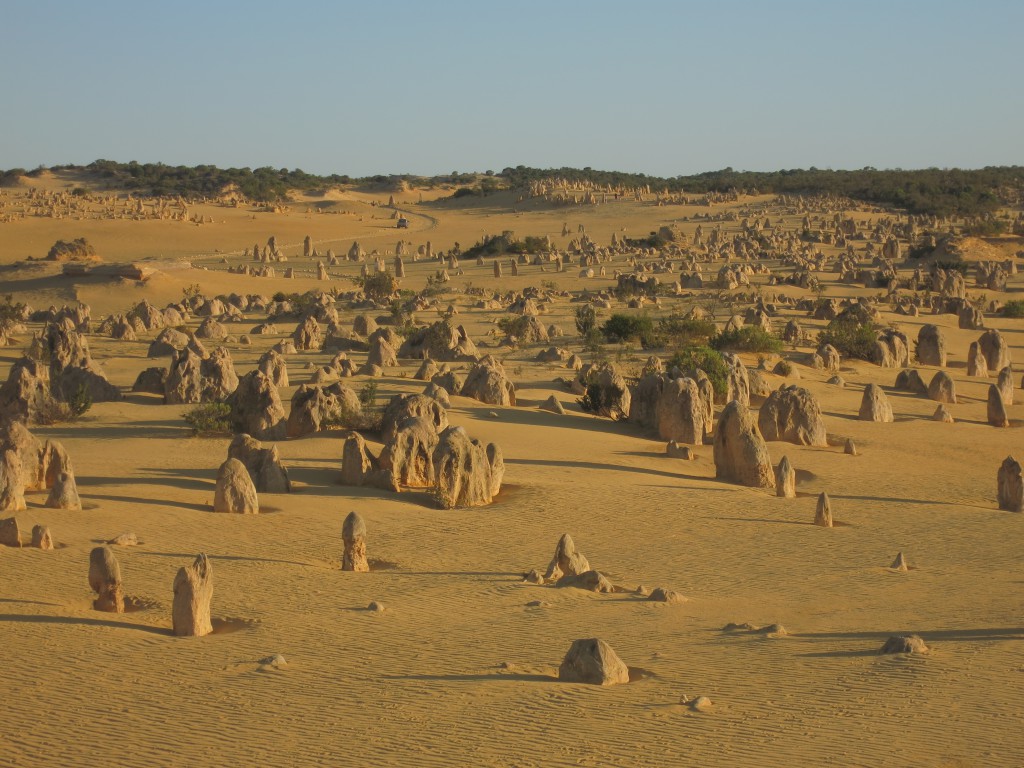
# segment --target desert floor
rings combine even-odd
[[[664,443],[629,425],[587,415],[555,378],[569,374],[562,365],[534,362],[541,345],[509,349],[491,332],[502,312],[473,309],[465,285],[505,292],[550,281],[569,291],[609,289],[615,280],[524,266],[517,277],[494,278],[489,264],[464,261],[440,306],[453,305],[480,349],[502,358],[517,388],[518,406],[504,409],[453,396],[449,420],[505,452],[505,485],[493,506],[472,509],[436,510],[425,493],[393,493],[338,485],[343,431],[333,431],[277,445],[298,489],[290,495],[262,495],[259,516],[213,514],[213,482],[230,440],[190,436],[182,406],[163,405],[157,396],[128,393],[121,403],[97,403],[76,423],[32,428],[35,436],[61,440],[72,457],[84,511],[44,509],[42,494],[30,494],[20,527],[48,524],[60,546],[54,551],[0,548],[0,765],[69,765],[720,766],[1018,766],[1024,764],[1024,631],[1021,559],[1024,516],[996,508],[996,471],[1006,455],[1019,454],[1024,401],[1010,406],[1011,429],[987,426],[985,380],[966,377],[967,347],[980,333],[958,329],[955,315],[885,316],[913,339],[924,322],[944,327],[960,403],[949,407],[957,423],[932,422],[936,402],[891,388],[897,371],[844,359],[845,389],[825,383],[829,375],[802,364],[811,346],[784,352],[825,413],[830,448],[768,443],[773,462],[787,454],[798,471],[798,499],[716,481],[711,445],[699,446],[693,463],[666,457]],[[331,268],[332,283],[317,282],[313,261],[300,257],[303,237],[342,256],[355,239],[367,250],[393,251],[399,238],[440,249],[471,245],[484,234],[550,235],[562,249],[580,226],[602,246],[615,234],[638,237],[673,221],[692,234],[697,216],[766,203],[761,197],[705,208],[630,201],[551,209],[498,195],[466,203],[415,190],[395,195],[413,226],[396,231],[385,193],[358,191],[297,199],[285,213],[258,213],[214,205],[195,207],[210,223],[30,217],[0,224],[0,290],[38,308],[83,300],[96,320],[147,299],[161,308],[195,283],[206,295],[350,288],[356,264]],[[544,568],[565,531],[596,568],[623,586],[669,587],[688,596],[685,605],[656,605],[629,594],[604,595],[523,583],[525,571]],[[215,634],[179,639],[170,633],[171,584],[178,569],[201,551],[213,561]],[[85,236],[108,262],[149,261],[161,271],[147,282],[63,277],[57,264],[20,260],[43,257],[55,240]],[[636,673],[634,683],[607,688],[559,683],[556,669],[573,639],[605,639]],[[86,576],[91,548],[129,529],[142,545],[116,550],[133,610],[121,616],[94,612]],[[92,354],[125,392],[144,367],[151,334],[129,343],[90,335]],[[224,267],[273,234],[302,276],[290,281],[228,274]],[[353,509],[365,517],[373,572],[341,572],[341,520]],[[863,386],[882,384],[897,416],[891,425],[856,420]],[[280,334],[227,343],[240,375],[295,326],[279,322]],[[891,634],[918,632],[933,650],[924,656],[882,656],[876,652]],[[422,391],[412,360],[379,379],[381,404],[393,393]],[[570,334],[556,343],[580,352],[568,299],[541,318]],[[330,353],[289,355],[290,394]],[[992,317],[1020,361],[1024,361],[1024,321]],[[819,492],[828,491],[840,526],[829,530],[811,525]],[[404,287],[421,288],[439,264],[408,260]],[[728,622],[785,625],[786,637],[722,630]],[[875,295],[825,274],[825,297]],[[775,323],[795,317],[812,333],[825,325],[786,308]],[[608,347],[628,368],[649,353]],[[536,409],[552,393],[565,404],[566,416]],[[23,347],[0,349],[2,379]],[[702,694],[713,707],[700,713],[679,702]],[[887,569],[899,550],[907,554],[909,573]],[[286,668],[268,669],[259,661],[276,653],[288,659]],[[231,329],[236,338],[265,318],[254,315]],[[689,308],[692,298],[665,299],[665,311]],[[1003,300],[1024,290],[1024,276],[1015,276]],[[861,455],[844,455],[845,438],[853,438]],[[74,183],[50,176],[36,183],[57,187]],[[373,599],[386,605],[383,614],[365,609]],[[9,203],[26,189],[0,190]],[[770,290],[811,297],[796,287]]]

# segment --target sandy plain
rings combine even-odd
[[[585,414],[556,379],[565,367],[533,359],[543,346],[501,347],[492,331],[501,311],[474,310],[465,285],[504,292],[551,281],[567,291],[610,289],[615,280],[524,266],[517,277],[494,278],[489,260],[483,268],[465,260],[439,305],[453,304],[479,348],[503,358],[517,389],[518,407],[504,409],[453,396],[449,419],[505,452],[506,482],[493,506],[436,510],[425,493],[340,487],[341,430],[278,444],[297,492],[262,496],[259,516],[213,514],[209,503],[228,437],[193,437],[181,416],[188,408],[130,392],[121,403],[97,403],[77,422],[33,429],[37,437],[61,440],[72,457],[85,510],[46,510],[39,494],[30,495],[21,528],[46,523],[60,545],[53,551],[0,548],[0,766],[123,765],[667,766],[671,765],[1012,766],[1024,765],[1024,623],[1021,619],[1021,515],[997,509],[995,470],[1020,447],[1024,402],[1008,406],[1011,429],[986,424],[986,380],[966,376],[967,347],[980,333],[960,329],[955,315],[883,316],[914,338],[924,322],[944,327],[960,403],[950,407],[956,424],[933,423],[934,401],[891,388],[897,372],[854,359],[842,361],[843,389],[803,363],[812,346],[786,350],[804,386],[820,400],[832,444],[827,449],[769,442],[773,463],[787,454],[799,473],[796,500],[716,481],[711,445],[699,446],[693,463],[665,457],[664,444],[635,426]],[[582,225],[599,245],[675,223],[692,238],[698,215],[757,210],[796,226],[767,196],[702,207],[622,200],[594,206],[550,207],[501,194],[468,202],[438,199],[452,190],[412,190],[395,194],[412,227],[396,231],[385,191],[355,190],[296,198],[284,213],[259,213],[214,203],[188,206],[209,223],[26,217],[0,224],[0,291],[39,308],[82,300],[97,319],[147,299],[161,308],[195,283],[207,295],[335,288],[348,291],[360,265],[345,262],[318,283],[313,261],[301,257],[303,237],[342,255],[356,239],[369,251],[393,252],[398,238],[440,249],[470,246],[484,234],[550,235],[561,249]],[[682,606],[526,584],[522,574],[545,565],[563,532],[569,532],[594,566],[620,584],[671,587],[689,598]],[[213,561],[215,634],[178,639],[170,634],[171,582],[199,551]],[[638,673],[636,682],[609,688],[559,683],[556,669],[573,639],[600,636]],[[91,548],[125,530],[137,532],[142,545],[118,550],[126,590],[138,609],[119,616],[94,612],[86,575]],[[61,276],[59,265],[21,260],[42,257],[55,240],[85,236],[108,263],[150,261],[160,272],[145,282]],[[146,360],[151,334],[129,343],[90,335],[92,354],[126,393]],[[300,276],[290,281],[228,274],[224,268],[273,234]],[[341,522],[354,509],[367,521],[370,574],[340,572]],[[891,425],[856,420],[864,384],[883,386],[897,418]],[[227,342],[240,375],[295,326],[282,321],[278,335]],[[379,380],[381,403],[394,393],[421,391],[416,362],[404,360]],[[883,656],[876,653],[888,636],[918,632],[932,649],[926,656]],[[35,186],[68,189],[82,180],[47,174],[0,193],[9,211]],[[556,343],[580,352],[568,299],[559,299],[542,318],[570,334]],[[330,353],[289,355],[290,394]],[[990,316],[1018,359],[1024,359],[1024,321]],[[841,526],[830,530],[810,525],[820,491],[828,491]],[[721,630],[728,622],[785,625],[785,638]],[[420,289],[439,264],[408,261],[403,288]],[[823,274],[825,297],[878,295]],[[794,317],[812,334],[825,325],[786,307],[774,323]],[[656,313],[688,309],[702,298],[668,297]],[[0,379],[22,352],[16,344],[0,351]],[[712,709],[697,713],[680,701],[700,694],[712,698]],[[640,365],[647,352],[609,348],[626,365]],[[567,407],[563,416],[536,409],[552,393]],[[1008,240],[984,245],[1005,259],[1022,246]],[[913,568],[900,574],[886,568],[900,550]],[[275,653],[287,658],[287,668],[269,669],[258,661]],[[234,338],[265,318],[254,314],[231,328]],[[865,210],[851,212],[862,223],[888,213]],[[806,298],[811,292],[782,285],[773,291]],[[847,436],[856,441],[860,456],[842,453]],[[1001,300],[1024,289],[1018,274]],[[383,614],[365,610],[372,599],[387,606]],[[739,222],[722,220],[725,234],[738,232]],[[338,305],[348,322],[359,312]]]

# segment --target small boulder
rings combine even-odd
[[[629,669],[615,652],[605,641],[595,638],[574,640],[559,668],[559,680],[565,682],[582,683],[605,686],[625,683],[629,683]]]
[[[222,464],[218,473],[214,498],[214,512],[257,514],[259,509],[257,494],[254,484],[244,464],[237,459],[229,458]]]
[[[557,581],[566,575],[575,576],[591,570],[589,562],[583,554],[577,551],[573,540],[569,534],[565,533],[560,537],[553,557],[544,576],[544,581]]]
[[[54,542],[49,528],[42,525],[35,525],[32,530],[31,547],[47,551],[54,549]]]
[[[58,476],[45,502],[45,506],[49,508],[76,511],[81,509],[81,503],[74,475],[71,471],[62,471]]]
[[[924,654],[930,651],[921,637],[917,635],[904,635],[902,636],[890,636],[879,651],[883,654]]]
[[[928,397],[934,401],[942,403],[953,404],[957,403],[957,398],[955,384],[952,378],[944,371],[938,371],[933,377],[928,387]]]
[[[892,423],[894,419],[891,407],[882,389],[877,385],[872,383],[865,387],[859,412],[859,420],[883,423]]]

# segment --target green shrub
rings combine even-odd
[[[359,391],[361,407],[357,409],[353,408],[343,408],[331,414],[325,419],[324,424],[327,428],[341,428],[351,430],[379,433],[382,426],[383,409],[367,405],[363,402],[363,398],[368,396],[369,384]],[[374,399],[376,395],[376,383],[372,382],[374,386]]]
[[[710,346],[718,350],[752,352],[775,353],[781,352],[784,343],[779,338],[757,326],[744,326],[737,329],[725,330],[710,340]]]
[[[601,327],[601,333],[608,342],[613,343],[631,341],[639,341],[644,348],[655,344],[655,335],[653,322],[649,315],[645,314],[636,315],[614,314]]]
[[[519,339],[526,333],[531,323],[530,317],[525,315],[512,315],[500,318],[497,323],[498,328],[508,337]]]
[[[92,401],[91,394],[84,383],[66,398],[66,404],[73,421],[85,414],[92,406]]]
[[[577,402],[585,412],[599,414],[609,412],[613,404],[619,401],[623,394],[622,390],[617,386],[602,387],[596,383],[592,383],[587,386],[585,393]]]
[[[387,303],[398,289],[398,281],[390,271],[385,270],[365,277],[357,277],[353,279],[359,285],[366,297],[378,303]]]
[[[378,388],[378,384],[376,380],[370,379],[364,385],[358,392],[359,403],[365,408],[369,408],[375,405]]]
[[[877,338],[877,329],[874,323],[868,322],[863,323],[849,317],[833,319],[824,330],[819,333],[818,340],[820,345],[829,344],[836,348],[843,357],[871,360]]]
[[[50,395],[43,397],[34,416],[36,423],[43,425],[52,425],[77,421],[84,413],[88,411],[92,404],[91,396],[83,385],[66,401],[62,401]]]
[[[1013,300],[1006,303],[1003,308],[1002,311],[1003,316],[1009,318],[1019,318],[1024,317],[1024,300]]]
[[[700,345],[707,345],[710,339],[715,336],[717,330],[714,321],[682,317],[676,313],[658,320],[657,335],[660,344],[670,348],[676,348]]]
[[[213,403],[203,403],[195,406],[184,414],[184,420],[192,429],[193,435],[211,435],[227,433],[231,431],[230,417],[232,408],[226,403],[215,402]]]
[[[8,330],[23,320],[25,314],[26,306],[24,303],[13,301],[13,294],[7,294],[0,303],[0,331]]]
[[[575,325],[580,336],[585,339],[596,326],[597,316],[596,310],[593,305],[588,302],[577,307],[574,312]]]
[[[709,377],[715,392],[716,396],[723,397],[728,393],[728,383],[729,367],[722,355],[718,350],[705,346],[693,346],[678,350],[668,362],[667,367],[668,371],[677,366],[685,374],[692,375],[698,369],[703,371]]]

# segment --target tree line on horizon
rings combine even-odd
[[[734,190],[780,194],[832,194],[874,204],[897,207],[915,214],[977,216],[991,214],[1002,205],[1020,203],[1024,196],[1024,166],[992,166],[974,170],[954,169],[880,170],[868,167],[859,170],[795,169],[766,172],[725,169],[690,175],[660,177],[637,173],[570,168],[548,169],[530,168],[522,165],[484,174],[456,172],[430,177],[410,175],[378,175],[358,178],[336,174],[322,176],[291,168],[220,168],[214,165],[172,166],[163,164],[98,160],[86,166],[66,165],[54,166],[48,170],[77,170],[96,174],[108,187],[128,190],[141,195],[214,197],[233,184],[248,199],[264,202],[284,201],[290,190],[316,191],[339,185],[393,183],[400,180],[437,184],[475,185],[492,192],[500,182],[512,188],[555,177],[571,181],[618,187],[648,186],[659,191],[694,194],[722,193]],[[31,171],[19,168],[0,171],[0,186],[8,185],[22,175],[34,176],[48,169],[42,166]]]

